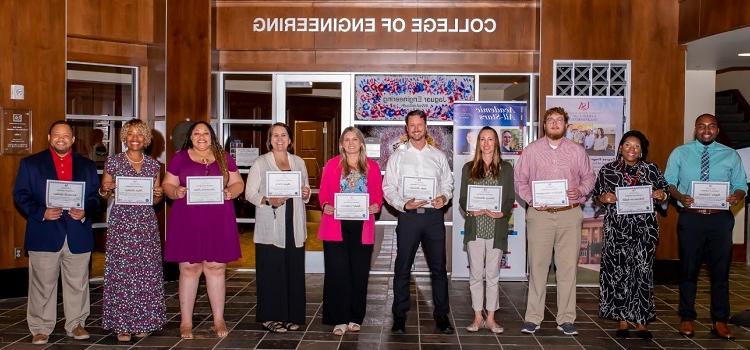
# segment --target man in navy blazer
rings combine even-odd
[[[66,321],[65,328],[68,335],[76,339],[88,339],[89,335],[84,326],[90,310],[88,274],[89,262],[93,244],[92,219],[99,208],[100,200],[98,195],[99,181],[95,163],[71,151],[75,139],[71,125],[64,121],[56,121],[50,127],[48,137],[49,149],[24,158],[20,164],[13,192],[15,204],[27,220],[25,236],[25,247],[29,256],[29,290],[27,314],[27,323],[33,336],[32,344],[46,344],[56,322],[57,286],[58,277],[62,274],[64,312]],[[85,183],[83,208],[51,208],[46,206],[46,192],[47,180],[78,181]]]

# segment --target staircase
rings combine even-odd
[[[715,96],[715,113],[719,123],[720,132],[717,138],[719,142],[723,143],[735,149],[750,147],[750,106],[742,95],[738,90],[734,89],[717,92]]]

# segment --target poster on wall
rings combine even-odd
[[[547,96],[546,103],[546,108],[558,106],[564,108],[569,115],[569,120],[566,131],[566,137],[584,147],[591,161],[593,170],[597,174],[603,165],[616,159],[617,148],[624,131],[625,120],[624,115],[625,102],[623,97],[599,97]],[[598,207],[594,207],[592,198],[589,198],[583,207],[584,220],[583,221],[577,281],[579,285],[598,285],[599,272],[603,239],[603,217],[594,217]]]
[[[473,101],[475,92],[475,80],[473,75],[422,75],[379,74],[375,75],[355,75],[355,121],[394,121],[403,120],[408,112],[418,109],[424,110],[429,120],[438,121],[453,121],[453,104],[457,101]]]
[[[496,130],[501,143],[502,158],[513,165],[523,149],[528,107],[526,102],[457,102],[454,106],[453,161],[455,193],[453,209],[453,232],[458,233],[453,235],[452,270],[452,276],[458,278],[465,278],[469,277],[468,259],[463,242],[465,222],[458,205],[458,195],[461,184],[461,170],[464,164],[473,160],[476,151],[478,134],[482,127],[489,126]],[[525,213],[518,203],[514,203],[513,213],[509,221],[508,248],[502,257],[498,267],[501,279],[506,280],[526,280],[526,258]]]

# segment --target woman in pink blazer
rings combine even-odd
[[[319,195],[320,203],[323,213],[317,237],[323,241],[325,266],[323,301],[323,324],[334,325],[333,333],[340,336],[348,331],[355,332],[359,331],[365,315],[367,289],[374,238],[374,215],[380,211],[383,198],[381,173],[378,164],[366,157],[364,137],[360,130],[354,127],[347,127],[340,137],[339,155],[328,161],[323,170]],[[335,193],[369,193],[369,216],[363,220],[335,220]]]

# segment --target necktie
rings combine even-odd
[[[700,177],[701,181],[708,181],[709,179],[709,166],[710,164],[709,160],[708,145],[705,145],[702,152],[701,156],[701,160],[700,169],[701,170]]]

